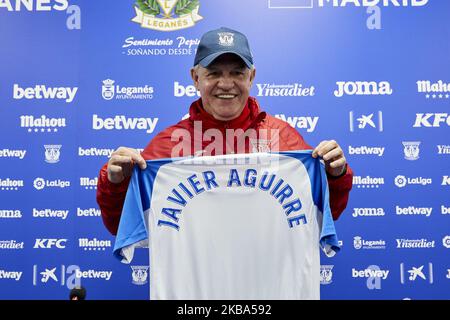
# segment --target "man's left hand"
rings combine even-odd
[[[314,149],[312,153],[312,157],[315,158],[318,156],[321,156],[325,162],[326,172],[330,175],[336,177],[340,176],[345,173],[346,167],[346,159],[343,151],[337,142],[333,140],[325,140],[320,142],[318,146]]]

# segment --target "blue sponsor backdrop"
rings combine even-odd
[[[335,139],[341,144],[355,173],[354,187],[348,207],[336,224],[343,250],[334,258],[322,257],[322,299],[449,299],[450,263],[449,140],[450,2],[437,0],[395,1],[368,1],[379,6],[366,8],[363,1],[277,0],[217,1],[166,1],[28,1],[5,0],[0,3],[0,287],[0,299],[68,299],[69,288],[79,281],[87,288],[89,299],[148,299],[147,252],[139,249],[131,266],[122,264],[112,256],[113,237],[104,228],[95,199],[96,176],[112,150],[122,145],[143,149],[156,133],[181,119],[196,96],[189,74],[198,41],[203,32],[224,25],[244,32],[250,40],[258,75],[252,92],[265,110],[289,122],[314,146],[324,139]],[[139,13],[139,2],[168,11],[166,19],[160,14],[152,18],[150,7]]]

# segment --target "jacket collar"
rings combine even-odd
[[[232,120],[228,121],[221,121],[216,119],[211,115],[205,111],[203,107],[201,98],[195,101],[191,104],[189,112],[190,116],[190,121],[202,121],[203,130],[207,130],[211,128],[216,128],[222,130],[229,128],[233,129],[237,129],[239,128],[245,130],[256,126],[266,117],[266,113],[261,111],[258,103],[254,97],[249,97],[245,106],[240,116]]]

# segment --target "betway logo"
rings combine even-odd
[[[354,176],[353,179],[353,185],[357,186],[357,188],[377,188],[382,185],[384,185],[384,178],[376,178],[368,176],[364,177],[360,176]]]
[[[286,122],[294,128],[306,129],[307,132],[313,132],[315,129],[317,125],[319,118],[318,116],[314,117],[302,117],[290,116],[286,117],[286,115],[282,114],[276,114],[275,117]]]
[[[426,239],[396,239],[397,247],[395,247],[400,249],[419,248],[434,248],[435,246],[435,241],[430,241]]]
[[[11,279],[17,281],[19,281],[21,277],[23,272],[13,271],[8,271],[1,269],[0,270],[0,279]]]
[[[352,216],[356,218],[356,217],[363,216],[361,217],[380,216],[384,216],[385,214],[385,212],[383,208],[354,208],[353,211]]]
[[[365,81],[347,82],[341,81],[337,81],[336,84],[338,87],[334,92],[335,97],[341,97],[344,95],[391,95],[393,91],[390,86],[390,83],[386,81],[377,82],[373,81],[369,82]]]
[[[77,208],[77,216],[80,217],[99,217],[101,216],[101,212],[100,210],[96,208],[92,208],[86,209]]]
[[[396,215],[422,215],[428,217],[431,215],[432,211],[433,208],[429,207],[417,207],[411,206],[403,208],[398,206],[396,206]]]
[[[22,160],[24,158],[27,151],[25,150],[20,150],[4,149],[0,149],[0,158],[4,157],[7,158],[18,158]]]
[[[446,123],[448,127],[449,125],[450,127],[450,115],[447,113],[416,113],[416,120],[413,126],[414,127],[440,127],[442,123]]]
[[[113,118],[107,118],[103,119],[94,113],[93,118],[93,123],[92,125],[94,130],[99,130],[103,129],[108,130],[136,130],[134,129],[142,130],[146,130],[147,133],[152,133],[154,130],[159,119],[157,118],[128,118],[123,115],[118,115]]]
[[[67,9],[69,4],[67,0],[56,0],[52,1],[48,0],[30,0],[26,1],[20,0],[5,0],[0,2],[0,10],[5,7],[9,11],[20,11],[23,9],[27,11],[42,11],[47,12],[52,10],[63,11]]]
[[[37,85],[33,87],[21,88],[18,84],[14,84],[13,91],[13,98],[17,100],[24,99],[52,99],[50,100],[56,99],[65,100],[66,103],[71,103],[74,99],[78,89],[77,87],[47,87],[44,85]]]
[[[174,97],[181,97],[185,96],[192,97],[196,97],[194,96],[200,97],[200,92],[192,85],[184,86],[182,85],[178,82],[174,82]]]
[[[80,238],[79,241],[79,246],[80,248],[84,248],[85,252],[87,250],[103,250],[103,251],[107,248],[111,247],[111,241],[109,240],[99,240],[95,238],[91,239],[85,238]]]
[[[351,155],[357,154],[358,155],[376,155],[380,157],[383,156],[385,148],[386,147],[371,147],[365,146],[355,147],[349,146],[348,149],[348,153]]]
[[[450,207],[447,207],[443,205],[441,205],[441,214],[446,215],[450,215]]]
[[[88,279],[86,278],[93,279],[105,279],[103,280],[109,281],[112,275],[112,271],[104,271],[90,270],[82,271],[78,269],[76,269],[75,273],[75,277],[77,278],[81,278]]]
[[[315,92],[313,91],[315,90],[314,86],[307,87],[303,88],[303,84],[295,83],[293,84],[285,84],[281,85],[273,84],[256,84],[258,92],[257,96],[274,97],[286,97],[291,96],[295,97],[314,96]]]
[[[355,278],[380,278],[384,280],[386,279],[389,273],[389,270],[376,270],[368,269],[358,270],[354,268],[352,268],[352,277]]]
[[[66,248],[66,245],[67,239],[45,239],[37,238],[35,242],[35,244],[33,248],[38,249],[48,249],[55,248],[62,249]]]
[[[380,6],[384,6],[388,7],[390,6],[399,7],[401,6],[406,7],[410,6],[415,7],[423,6],[428,3],[428,0],[317,0],[318,7],[323,7],[327,5],[331,5],[334,7],[345,7],[350,4],[356,7],[360,7],[361,6],[365,7]]]
[[[59,218],[63,220],[65,220],[67,218],[69,211],[70,210],[61,210],[45,209],[39,210],[35,208],[33,208],[33,217],[38,218]]]
[[[22,218],[22,214],[21,210],[17,209],[15,210],[0,210],[0,218],[11,219]]]
[[[78,150],[78,154],[80,157],[87,156],[104,156],[109,158],[114,150],[115,149],[109,149],[89,148],[83,148],[79,147]]]

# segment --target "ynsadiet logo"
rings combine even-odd
[[[257,83],[256,87],[258,91],[257,96],[272,97],[298,97],[315,96],[315,87],[313,86],[307,87],[303,87],[303,85],[298,83],[290,84],[269,84],[267,83],[261,84]]]
[[[161,31],[172,31],[192,27],[200,20],[204,18],[198,14],[199,8],[199,0],[136,0],[135,7],[136,17],[133,18],[132,21],[140,24],[142,28],[146,28]]]
[[[125,100],[148,100],[153,98],[154,88],[147,85],[143,86],[123,87],[119,85],[115,84],[115,80],[107,79],[103,80],[102,91],[102,95],[103,99],[108,100],[116,99]]]

